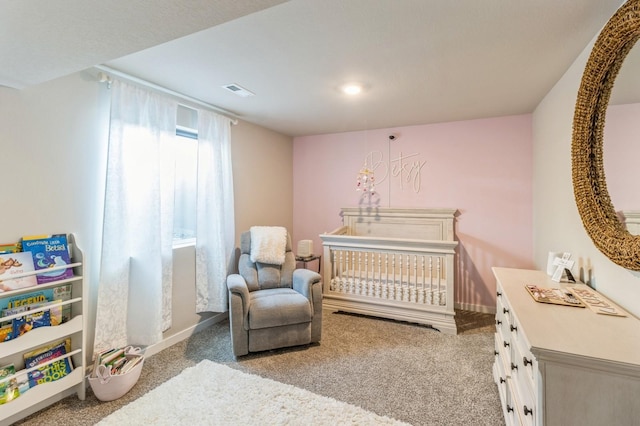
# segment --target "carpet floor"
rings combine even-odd
[[[97,426],[136,426],[140,425],[171,426],[178,424],[200,424],[205,418],[207,423],[215,426],[238,425],[260,425],[271,424],[293,426],[338,426],[363,425],[410,426],[405,423],[369,412],[359,407],[319,395],[303,389],[250,374],[204,359],[194,367],[189,367],[176,376],[103,419]]]
[[[57,424],[62,418],[67,425],[94,425],[105,417],[183,371],[206,359],[235,369],[290,385],[414,425],[504,425],[497,388],[492,379],[494,324],[493,315],[461,311],[456,316],[459,332],[456,336],[446,335],[424,326],[355,315],[324,311],[323,334],[321,344],[263,352],[236,359],[232,356],[228,321],[220,322],[145,360],[141,378],[130,392],[116,401],[99,402],[89,390],[85,401],[69,397],[17,423],[26,426]],[[211,420],[203,417],[198,424],[212,424]]]

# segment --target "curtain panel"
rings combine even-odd
[[[234,204],[230,132],[231,120],[209,111],[198,111],[198,156],[196,238],[196,312],[224,312],[228,310],[226,280],[235,246]]]
[[[171,325],[172,248],[173,232],[174,182],[173,151],[175,147],[177,102],[172,99],[120,81],[114,80],[111,90],[111,110],[102,248],[96,319],[95,349],[124,346],[128,344],[148,345],[161,341],[163,330]]]
[[[111,109],[102,249],[96,318],[94,350],[131,345],[150,345],[162,341],[162,332],[171,326],[171,302],[173,271],[173,238],[175,187],[175,150],[179,148],[176,137],[178,102],[172,98],[114,79],[111,90]],[[234,207],[230,135],[231,120],[207,110],[198,110],[198,147],[196,197],[196,312],[223,312],[228,310],[226,282],[235,243]]]

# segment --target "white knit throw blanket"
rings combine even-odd
[[[252,262],[266,263],[267,264],[282,265],[285,261],[285,256],[287,237],[287,233],[286,228],[282,227],[268,226],[254,226],[250,228],[251,236],[251,248],[250,257]]]

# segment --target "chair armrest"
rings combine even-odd
[[[240,325],[243,329],[248,330],[248,318],[250,298],[249,297],[249,291],[245,279],[239,274],[232,274],[227,277],[227,286],[229,293],[229,309],[230,321],[240,321],[241,319]]]
[[[293,272],[293,289],[308,298],[313,304],[314,298],[321,297],[322,278],[321,275],[313,271],[306,269],[295,269]]]
[[[230,293],[237,294],[241,297],[243,302],[243,306],[246,307],[249,301],[249,291],[246,282],[242,276],[238,274],[232,274],[227,277],[227,287]]]

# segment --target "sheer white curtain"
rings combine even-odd
[[[111,87],[111,112],[101,264],[96,319],[95,349],[131,344],[149,345],[162,340],[162,332],[171,325],[172,247],[173,229],[174,189],[173,151],[175,146],[177,102],[159,94],[116,80]]]
[[[196,312],[224,312],[228,310],[226,279],[235,244],[234,205],[230,137],[230,127],[231,123],[229,119],[209,111],[198,111],[198,152],[196,256]]]

